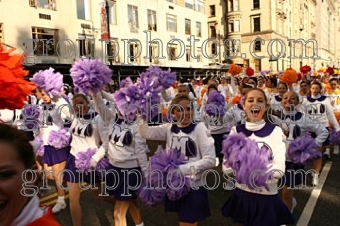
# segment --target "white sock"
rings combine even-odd
[[[136,224],[136,226],[144,226],[144,223],[143,222],[139,224]]]
[[[328,148],[326,148],[325,154],[329,156],[330,154],[330,149]]]
[[[65,202],[65,200],[64,196],[58,196],[58,198],[57,202]]]

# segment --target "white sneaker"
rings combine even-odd
[[[57,202],[52,209],[52,211],[54,214],[57,213],[61,212],[62,210],[66,208],[66,204],[64,200],[63,202],[61,201],[57,201]]]
[[[337,145],[334,146],[333,154],[338,155],[339,153],[339,146]]]
[[[296,199],[293,197],[292,204],[291,212],[292,214],[295,207],[296,207],[297,203]]]
[[[218,156],[216,159],[216,164],[215,165],[216,167],[219,166],[220,162]]]
[[[318,178],[319,174],[314,174],[312,182],[312,185],[316,186],[320,185],[319,184]]]

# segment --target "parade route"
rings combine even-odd
[[[337,218],[340,208],[340,180],[338,175],[340,174],[340,155],[332,155],[332,161],[325,161],[319,179],[319,186],[313,189],[304,189],[296,190],[294,195],[298,203],[293,213],[297,220],[297,226],[333,226],[338,224],[339,219]],[[90,191],[83,191],[80,199],[83,213],[83,226],[112,225],[113,223],[112,213],[114,207],[102,201],[97,201],[93,196]],[[227,219],[222,216],[220,210],[226,200],[230,197],[231,191],[224,191],[221,184],[217,189],[209,191],[209,197],[211,212],[211,216],[199,224],[203,226],[218,225],[234,226],[231,219]],[[140,205],[145,225],[150,226],[161,226],[166,225],[170,226],[177,225],[177,218],[176,214],[170,213],[164,213],[163,206],[152,207],[148,207],[138,201]],[[67,226],[71,224],[71,218],[68,206],[66,209],[56,215],[57,220],[63,225]],[[41,198],[41,204],[54,206],[57,196],[53,187],[45,196]],[[214,184],[214,174],[209,174],[207,178],[208,184],[211,188]],[[127,224],[133,226],[134,224],[129,215]],[[222,179],[221,166],[214,169],[219,172]],[[308,175],[307,180],[307,185],[311,185],[311,179]],[[67,203],[68,204],[68,194],[66,194]],[[307,169],[311,169],[308,165]]]

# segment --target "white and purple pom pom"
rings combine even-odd
[[[94,169],[98,171],[102,170],[106,170],[109,166],[110,164],[108,159],[107,158],[104,158],[100,159],[96,166],[96,169]],[[91,157],[92,159],[92,156]]]
[[[334,128],[331,132],[330,130],[330,135],[329,139],[331,144],[334,145],[340,145],[340,130],[338,131],[337,132]]]
[[[140,200],[148,206],[153,206],[157,205],[162,204],[165,202],[166,196],[165,190],[154,186],[147,187],[147,186],[144,182],[143,184],[137,191],[138,197],[139,195]]]
[[[53,68],[49,68],[49,69],[44,71],[45,81],[45,87],[42,89],[52,98],[56,97],[60,95],[63,88],[63,74],[62,76],[59,72],[55,73]]]
[[[32,78],[30,78],[30,81],[34,83],[38,89],[39,89],[43,90],[45,86],[45,79],[44,72],[45,71],[41,70],[40,71],[34,74]]]
[[[187,195],[190,191],[190,178],[185,177],[179,170],[174,170],[176,171],[172,171],[170,175],[168,171],[167,181],[168,189],[166,189],[166,193],[169,199],[169,200],[174,201],[178,200],[183,197]]]
[[[305,165],[312,162],[317,159],[320,159],[322,156],[321,152],[318,151],[319,147],[316,143],[314,139],[307,135],[307,136],[303,137],[299,137],[297,138],[289,144],[288,153],[289,158],[294,162],[292,163]]]
[[[75,87],[79,92],[88,93],[89,90],[95,93],[102,91],[105,85],[111,82],[112,70],[99,59],[81,59],[74,63],[70,71],[73,82]]]
[[[219,92],[215,90],[214,90],[210,92],[209,93],[207,102],[207,106],[205,106],[205,111],[208,115],[218,117],[223,117],[225,114],[225,108],[226,102],[224,96]]]
[[[261,187],[265,187],[268,191],[269,188],[266,182],[270,178],[271,174],[269,171],[269,167],[271,159],[271,151],[264,147],[260,149],[255,141],[246,138],[246,136],[242,133],[238,133],[240,134],[236,134],[225,136],[223,143],[222,152],[226,160],[223,164],[228,168],[231,168],[237,172],[235,178],[238,183],[247,185],[250,189],[256,189]]]
[[[97,149],[93,148],[88,148],[87,150],[83,152],[79,152],[75,157],[75,164],[76,168],[83,171],[87,171],[91,169],[91,161],[92,157],[97,151]]]
[[[43,156],[44,154],[44,143],[41,136],[36,137],[33,141],[34,143],[38,145],[38,147],[34,147],[35,151],[35,154],[39,156]]]
[[[57,131],[51,131],[49,135],[48,142],[48,144],[52,146],[57,149],[61,149],[66,147],[69,146],[70,142],[70,134],[68,130],[69,129],[60,129]]]
[[[151,76],[155,76],[158,78],[158,82],[161,87],[162,85],[162,88],[163,90],[168,89],[171,85],[175,83],[176,79],[176,74],[175,72],[171,72],[171,71],[170,67],[167,71],[164,71],[158,67],[154,66],[150,66],[147,70],[146,73],[150,75]]]

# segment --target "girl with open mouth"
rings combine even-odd
[[[231,217],[235,223],[252,226],[268,225],[277,226],[287,224],[294,224],[295,220],[290,211],[284,204],[278,195],[278,181],[284,174],[278,172],[285,172],[286,149],[284,141],[284,135],[280,127],[274,125],[266,120],[267,116],[266,113],[268,106],[268,101],[265,92],[260,89],[252,89],[246,94],[243,106],[246,113],[246,123],[238,125],[232,128],[229,136],[235,135],[241,133],[245,135],[246,139],[254,140],[258,145],[267,149],[272,153],[269,159],[270,164],[268,167],[270,172],[275,169],[275,172],[271,174],[272,180],[267,180],[266,183],[270,189],[261,189],[236,182],[232,195],[222,208],[222,214],[226,217]],[[244,162],[240,164],[239,169],[232,169],[236,175],[246,169],[248,163]],[[255,158],[267,158],[266,152],[253,158],[253,162],[258,160]],[[237,142],[229,148],[233,151],[241,151],[235,147],[240,146]],[[227,174],[232,168],[227,168],[223,163],[223,172]],[[224,161],[231,161],[229,159],[224,158]],[[250,174],[249,179],[254,179]]]

